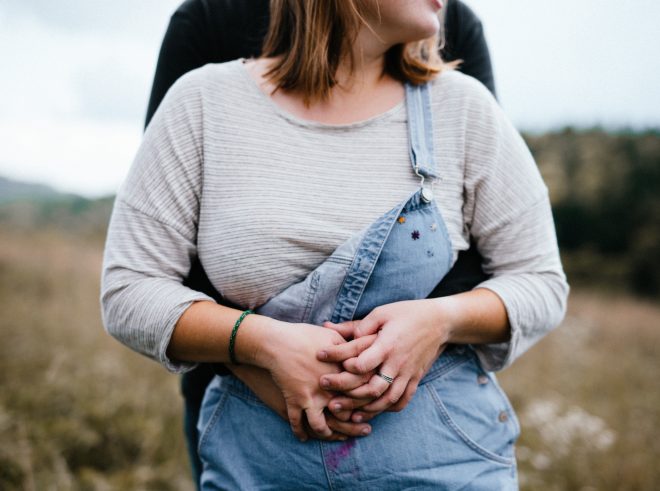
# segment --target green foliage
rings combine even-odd
[[[610,281],[610,287],[625,288],[642,295],[660,297],[660,178],[660,132],[607,134],[601,131],[578,132],[567,129],[560,133],[526,137],[527,141],[549,186],[559,242],[569,279],[580,284],[601,284]]]

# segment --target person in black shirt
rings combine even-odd
[[[242,57],[255,57],[259,55],[269,21],[269,0],[186,0],[173,14],[162,43],[144,125],[147,126],[168,90],[181,75],[208,63],[219,63]],[[495,95],[495,87],[490,57],[480,20],[471,9],[459,0],[450,0],[446,6],[444,36],[446,41],[440,53],[445,61],[462,60],[459,70],[481,81]],[[185,402],[185,431],[193,475],[198,487],[201,470],[201,463],[196,451],[198,436],[196,425],[205,388],[219,368],[201,364],[197,369],[182,375],[182,392]],[[432,297],[446,296],[470,290],[487,278],[481,268],[481,259],[475,248],[460,253],[455,265],[433,292]],[[185,284],[196,290],[206,293],[225,305],[229,305],[210,284],[199,261],[195,260]]]

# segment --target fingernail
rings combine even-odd
[[[371,430],[371,428],[367,427],[361,431],[361,434],[365,436],[370,434]]]
[[[320,360],[324,360],[327,359],[328,355],[329,354],[325,351],[321,351],[318,353],[318,357]]]
[[[322,378],[321,381],[321,386],[325,388],[328,388],[330,385],[330,380],[326,378]]]
[[[354,421],[359,423],[360,422],[364,419],[363,418],[361,414],[360,416],[359,414],[354,417]]]
[[[332,406],[333,411],[339,411],[343,408],[342,407],[340,403],[337,403]]]

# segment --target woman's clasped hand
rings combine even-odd
[[[254,354],[254,364],[230,365],[231,371],[256,393],[264,403],[289,422],[296,437],[302,441],[313,438],[333,441],[367,435],[372,431],[368,421],[383,411],[401,411],[412,398],[419,382],[442,351],[447,341],[447,330],[438,319],[438,306],[428,299],[393,303],[376,308],[363,319],[339,324],[325,323],[324,327],[275,321],[267,331],[269,339],[264,344],[265,348]],[[387,377],[394,379],[390,384]]]
[[[342,421],[365,422],[384,411],[399,411],[405,408],[414,395],[420,381],[443,351],[448,341],[448,325],[443,319],[438,302],[433,300],[414,300],[392,303],[376,308],[363,319],[339,324],[325,323],[325,327],[338,331],[347,342],[330,346],[318,352],[317,356],[320,360],[341,363],[344,372],[324,374],[319,382],[323,388],[339,393],[330,402],[329,408],[333,415]]]
[[[270,407],[290,422],[293,433],[303,442],[310,437],[327,440],[343,440],[349,437],[369,435],[371,428],[366,422],[384,411],[401,411],[412,398],[419,382],[442,352],[447,342],[447,330],[438,319],[438,308],[435,302],[428,300],[413,300],[393,303],[376,308],[363,319],[339,324],[325,323],[324,329],[306,324],[276,323],[273,342],[266,343],[269,347],[259,355],[263,361],[260,365],[268,370],[241,365],[232,367],[232,371],[245,383]]]

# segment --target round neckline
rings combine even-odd
[[[298,126],[308,128],[312,128],[330,130],[347,130],[371,125],[388,119],[401,111],[405,105],[405,97],[394,106],[381,113],[375,115],[365,119],[349,123],[334,124],[305,119],[294,115],[282,108],[271,99],[260,87],[257,82],[248,71],[246,64],[247,58],[238,58],[237,62],[239,66],[239,70],[247,81],[252,90],[280,117]]]

